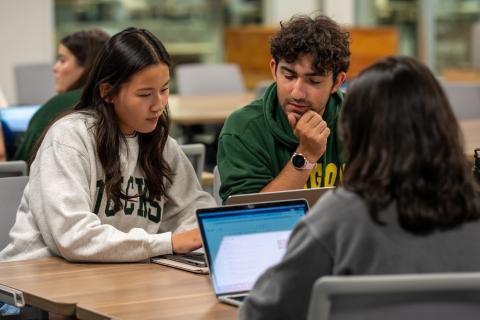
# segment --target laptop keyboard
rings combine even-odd
[[[204,254],[193,253],[190,253],[182,255],[186,258],[200,262],[205,262],[205,258]]]
[[[204,254],[200,253],[188,253],[190,254],[172,255],[165,255],[164,257],[167,259],[175,261],[182,263],[191,265],[199,267],[206,267],[205,257]]]
[[[247,296],[231,296],[230,299],[235,300],[241,302],[243,302],[246,297]]]

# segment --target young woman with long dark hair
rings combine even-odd
[[[170,79],[170,58],[162,43],[151,33],[143,29],[129,28],[113,36],[106,44],[98,56],[79,102],[71,113],[53,123],[34,152],[29,181],[23,196],[15,224],[10,233],[12,241],[0,254],[0,260],[21,260],[52,256],[60,256],[72,261],[120,262],[139,261],[153,256],[175,252],[184,253],[202,247],[194,213],[196,208],[216,205],[214,199],[202,190],[191,164],[176,142],[169,135],[168,103]]]

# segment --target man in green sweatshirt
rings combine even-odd
[[[271,39],[271,59],[270,66],[274,82],[266,91],[263,97],[236,111],[227,119],[220,135],[217,162],[221,180],[220,196],[224,200],[233,194],[239,194],[330,186],[337,185],[341,179],[344,165],[342,158],[342,147],[338,137],[336,125],[344,95],[339,89],[345,80],[350,61],[349,34],[330,18],[321,15],[314,17],[298,15],[281,24],[281,30]]]

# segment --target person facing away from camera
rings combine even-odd
[[[320,15],[313,17],[305,15],[298,15],[282,23],[279,31],[271,40],[271,56],[270,67],[274,82],[266,91],[262,98],[233,113],[226,121],[220,136],[217,160],[221,180],[220,195],[224,201],[232,194],[250,193],[331,186],[338,185],[343,172],[342,145],[338,138],[336,124],[344,96],[340,87],[345,80],[350,61],[349,34],[330,18]]]
[[[53,72],[55,76],[55,88],[57,95],[48,100],[33,116],[30,121],[26,132],[23,134],[21,142],[16,149],[13,160],[21,160],[29,162],[31,153],[37,140],[52,121],[65,112],[72,109],[74,105],[78,103],[84,86],[98,54],[110,37],[107,33],[99,29],[90,29],[76,32],[66,36],[60,41],[57,54],[57,60],[53,67]]]
[[[168,103],[170,79],[170,57],[160,40],[146,29],[128,28],[112,37],[101,51],[80,99],[72,112],[53,123],[35,150],[29,181],[22,198],[15,224],[10,232],[11,242],[0,254],[0,260],[20,260],[54,256],[60,256],[71,261],[116,262],[138,261],[162,254],[185,253],[201,247],[201,240],[194,213],[197,208],[216,205],[214,199],[202,190],[190,162],[174,139],[168,136],[169,128]]]
[[[324,195],[296,227],[289,240],[286,253],[281,262],[268,270],[260,277],[240,310],[240,319],[306,319],[313,283],[325,275],[366,275],[480,271],[480,256],[477,251],[480,240],[480,197],[472,177],[470,167],[464,153],[460,129],[443,89],[428,68],[413,58],[405,57],[388,57],[364,70],[348,89],[339,124],[347,155],[343,186]]]

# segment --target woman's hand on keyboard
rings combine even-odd
[[[172,234],[172,251],[178,254],[187,253],[197,249],[202,246],[200,232],[198,228],[188,231],[176,234]]]

